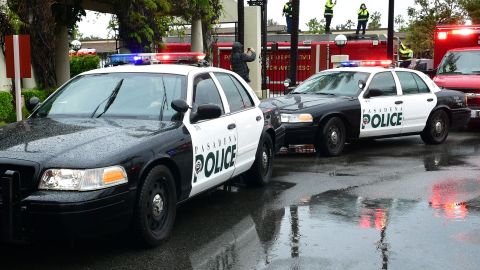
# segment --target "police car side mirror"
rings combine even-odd
[[[184,100],[180,99],[176,99],[171,102],[171,107],[176,111],[180,113],[184,113],[187,112],[190,107],[188,105]]]
[[[197,108],[195,120],[198,121],[203,120],[214,119],[220,117],[222,114],[222,110],[218,105],[210,104],[203,104],[205,105],[201,105]]]
[[[365,93],[364,98],[368,98],[381,96],[383,95],[383,91],[382,91],[378,89],[370,89]]]
[[[26,107],[29,112],[32,112],[35,108],[36,106],[40,104],[40,101],[38,97],[33,97],[31,98],[30,98],[26,104]]]

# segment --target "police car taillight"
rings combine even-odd
[[[192,52],[190,53],[150,53],[128,54],[115,54],[110,57],[112,65],[119,65],[130,64],[139,65],[162,64],[193,64],[197,63],[205,58],[205,54],[202,53]]]

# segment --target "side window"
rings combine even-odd
[[[209,74],[202,74],[204,75],[197,76],[194,81],[194,97],[193,102],[195,106],[198,106],[208,104],[218,105],[222,110],[222,115],[224,112],[224,107],[220,96],[217,88],[213,80]]]
[[[246,108],[251,107],[255,106],[254,105],[253,99],[251,97],[249,93],[241,83],[234,77],[230,75],[229,76],[234,82],[241,95],[244,102],[244,104]]]
[[[215,73],[215,76],[218,80],[226,96],[230,109],[231,112],[235,112],[244,109],[244,103],[242,97],[239,92],[236,86],[232,80],[229,76],[229,75],[221,73]]]
[[[411,72],[396,72],[400,82],[402,89],[403,95],[418,94],[419,92],[419,88],[418,90],[417,84]]]
[[[375,89],[379,90],[383,92],[383,96],[393,96],[397,95],[397,91],[395,81],[393,76],[391,72],[383,72],[375,75],[370,84],[369,89]]]
[[[419,93],[430,93],[430,90],[425,82],[421,77],[416,74],[412,73],[413,76],[415,81],[416,81],[419,91]]]

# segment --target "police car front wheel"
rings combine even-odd
[[[427,144],[439,144],[443,142],[447,138],[449,129],[449,118],[447,114],[444,110],[438,110],[433,112],[429,119],[425,128],[421,135],[422,140]]]
[[[174,177],[166,166],[160,165],[153,168],[148,174],[140,188],[133,223],[133,228],[136,238],[141,244],[152,247],[157,246],[171,234],[176,214],[176,191]]]
[[[245,177],[245,181],[247,185],[252,186],[265,186],[270,180],[273,168],[274,152],[274,147],[272,137],[268,134],[264,134],[257,151],[255,161],[250,170],[246,173]]]
[[[340,154],[343,150],[345,144],[346,138],[346,129],[344,124],[342,120],[338,117],[332,117],[323,125],[320,126],[320,132],[315,145],[316,152],[320,155],[325,156],[336,156]]]

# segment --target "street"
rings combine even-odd
[[[193,199],[179,207],[172,237],[160,247],[146,250],[136,247],[124,234],[98,239],[70,242],[36,243],[26,246],[2,246],[1,269],[318,269],[478,269],[480,244],[480,139],[477,132],[452,132],[444,144],[435,146],[424,146],[419,136],[360,142],[347,145],[342,156],[334,158],[319,158],[313,153],[281,154],[276,157],[272,181],[266,188],[250,189],[243,186],[240,179],[230,187],[221,188]]]

